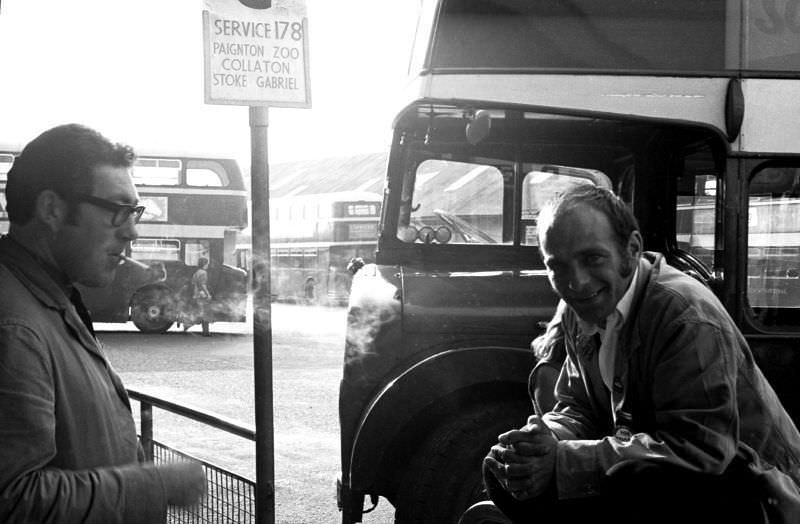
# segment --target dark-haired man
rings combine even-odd
[[[91,320],[74,285],[104,286],[112,282],[122,252],[137,236],[136,225],[143,211],[130,175],[135,156],[131,148],[113,143],[92,129],[73,124],[51,128],[29,143],[15,161],[7,177],[6,195],[10,232],[0,240],[0,494],[0,522],[107,523],[164,522],[168,504],[195,505],[206,490],[203,469],[195,463],[156,466],[143,463],[126,389],[108,362],[94,334]]]
[[[567,354],[556,387],[556,405],[551,412],[532,416],[525,427],[504,433],[484,461],[484,476],[492,500],[516,522],[567,522],[591,520],[621,522],[763,522],[764,511],[780,510],[798,517],[800,470],[800,434],[756,364],[744,338],[713,293],[700,282],[667,265],[661,255],[642,251],[642,239],[635,218],[626,205],[609,191],[588,185],[569,190],[545,207],[539,218],[540,247],[551,284],[564,303],[559,324]],[[785,489],[780,508],[768,502],[765,472]]]

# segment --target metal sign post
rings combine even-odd
[[[205,75],[205,102],[212,104],[248,105],[251,136],[252,260],[254,285],[253,313],[254,388],[256,436],[256,524],[275,524],[274,441],[271,306],[268,140],[268,106],[311,108],[308,51],[308,25],[303,0],[204,0],[203,23]]]
[[[254,393],[255,397],[256,449],[256,523],[261,524],[271,524],[275,522],[273,393],[270,260],[269,188],[268,144],[268,107],[252,107],[248,108],[251,132],[252,251],[255,287],[253,302]]]

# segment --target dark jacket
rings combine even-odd
[[[164,522],[166,507],[160,475],[154,466],[139,464],[140,451],[126,390],[104,355],[100,345],[83,322],[63,289],[28,252],[7,237],[0,240],[0,423],[0,522],[104,523]]]
[[[558,493],[562,499],[596,494],[600,482],[614,467],[634,459],[673,464],[694,471],[721,475],[738,453],[755,451],[763,467],[776,467],[800,485],[800,434],[757,365],[742,334],[712,292],[698,281],[667,265],[659,254],[645,253],[639,265],[640,275],[629,318],[623,327],[618,345],[612,394],[604,386],[598,368],[596,347],[580,333],[575,312],[567,307],[562,317],[567,357],[557,385],[555,410],[543,416],[547,424],[559,438],[556,467]]]

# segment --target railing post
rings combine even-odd
[[[154,460],[153,427],[153,409],[152,404],[142,401],[140,401],[140,420],[141,442],[146,460],[150,461]]]

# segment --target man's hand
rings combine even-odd
[[[518,430],[513,430],[500,435],[497,444],[492,447],[484,462],[500,483],[515,499],[524,500],[542,495],[553,481],[555,470],[556,440],[538,416],[534,415],[529,418],[526,426]]]
[[[190,506],[199,502],[206,492],[206,478],[201,465],[196,462],[177,462],[158,466],[158,470],[161,476],[165,489],[167,504],[179,506]]]

